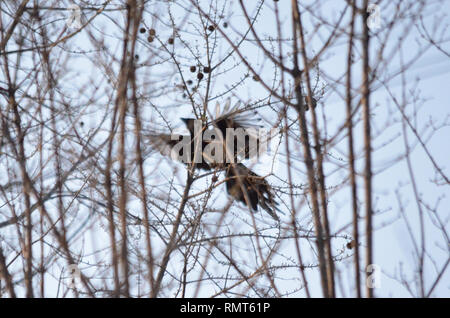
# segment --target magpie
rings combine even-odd
[[[172,160],[179,156],[184,157],[183,149],[189,149],[191,157],[187,156],[197,169],[208,170],[224,170],[226,177],[226,188],[229,195],[235,200],[249,206],[252,211],[257,211],[259,206],[278,222],[279,219],[275,212],[277,209],[273,190],[264,177],[258,175],[241,163],[241,159],[249,159],[257,154],[255,147],[259,147],[261,140],[255,131],[258,126],[253,123],[251,118],[248,114],[244,114],[236,105],[231,109],[229,99],[221,113],[219,104],[216,105],[216,117],[208,122],[191,118],[181,118],[189,132],[189,136],[179,136],[184,140],[189,140],[190,144],[188,148],[177,147],[174,155],[175,146],[179,145],[180,139],[174,139],[168,134],[149,134],[150,143],[164,155],[171,154]],[[234,132],[239,129],[245,133],[245,141],[243,145],[239,145],[237,141],[238,137],[235,133],[227,135],[229,128]],[[222,150],[222,156],[216,156],[215,150]],[[226,140],[230,135],[234,140]],[[211,138],[205,138],[207,134]],[[202,159],[194,162],[194,159]],[[189,161],[184,163],[190,165]]]

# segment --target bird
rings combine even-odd
[[[207,122],[193,118],[180,118],[189,132],[189,136],[181,136],[183,140],[190,140],[190,162],[185,165],[193,162],[194,168],[208,171],[213,170],[225,170],[227,192],[234,200],[248,206],[254,213],[260,207],[268,213],[274,220],[280,221],[274,210],[278,210],[273,189],[266,180],[242,164],[241,160],[251,158],[259,153],[254,148],[260,146],[261,140],[255,132],[256,128],[261,126],[254,124],[249,114],[244,114],[238,106],[230,107],[229,99],[221,112],[219,103],[216,104],[216,116],[211,121]],[[174,155],[174,150],[180,139],[173,140],[172,135],[155,133],[149,135],[150,143],[163,154],[171,154],[172,160],[183,156],[184,147],[176,150]],[[246,131],[244,144],[239,145],[237,141],[239,137],[237,134],[227,135],[227,129],[242,129]],[[201,161],[194,162],[195,154],[200,155]],[[232,142],[226,139],[232,135]],[[202,138],[209,134],[211,138]]]

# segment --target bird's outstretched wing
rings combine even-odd
[[[172,160],[182,162],[189,165],[196,161],[196,157],[195,144],[191,137],[189,136],[178,135],[178,138],[175,138],[168,134],[160,133],[154,133],[150,134],[147,134],[147,138],[151,146],[151,148],[156,150],[162,154],[162,155],[170,157]],[[200,154],[201,158],[200,162],[195,162],[195,167],[200,169],[207,170],[211,170],[211,165],[205,160],[204,155],[202,150],[205,145],[200,145]],[[180,141],[187,142],[187,148],[180,145]],[[186,149],[190,152],[184,155],[184,149]]]
[[[216,103],[216,111],[215,118],[207,125],[213,129],[218,129],[222,135],[224,140],[231,141],[227,139],[227,130],[233,134],[233,148],[228,150],[228,153],[233,155],[235,162],[244,159],[248,159],[257,156],[260,142],[259,134],[262,127],[260,124],[260,119],[255,112],[240,108],[238,103],[231,107],[231,102],[229,98],[221,110],[220,103]],[[241,138],[241,144],[238,144],[239,138]]]
[[[250,111],[247,109],[241,108],[239,102],[232,106],[231,105],[231,100],[228,98],[221,110],[220,102],[216,102],[215,117],[210,123],[211,126],[215,126],[222,130],[222,129],[231,128],[237,129],[240,128],[256,128],[256,129],[261,127],[260,123],[261,119],[254,111]],[[222,132],[225,134],[225,131]]]
[[[156,150],[165,156],[171,156],[171,153],[173,148],[179,140],[172,140],[172,138],[170,134],[157,133],[151,133],[146,135],[147,138],[150,145],[152,149]]]

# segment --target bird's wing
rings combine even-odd
[[[211,121],[210,125],[216,126],[220,129],[221,127],[232,128],[257,128],[261,127],[260,123],[261,119],[254,111],[250,111],[247,109],[240,108],[240,103],[238,102],[233,106],[231,106],[231,100],[227,99],[222,109],[221,108],[219,102],[216,103],[215,118]]]
[[[230,128],[236,130],[233,132],[238,133],[237,129],[245,129],[241,132],[245,134],[243,137],[244,147],[236,148],[239,146],[236,144],[234,149],[229,149],[228,153],[233,154],[235,159],[248,159],[253,157],[258,154],[259,129],[263,126],[259,125],[261,119],[255,112],[240,108],[240,104],[238,103],[231,107],[231,102],[229,98],[222,108],[218,102],[216,105],[215,118],[209,123],[209,127],[217,128],[221,132],[224,139],[227,137],[227,129]]]
[[[171,134],[157,133],[150,133],[146,135],[146,137],[150,144],[152,150],[155,150],[162,154],[162,155],[170,157],[174,160],[178,160],[181,158],[178,158],[179,154],[174,157],[173,148],[184,136],[178,136],[178,138],[173,138]]]
[[[195,145],[193,141],[190,136],[186,135],[173,135],[158,133],[151,134],[146,134],[147,138],[150,143],[152,149],[158,151],[163,155],[171,158],[172,160],[181,162],[187,164],[191,164],[194,159],[195,161],[196,150],[194,149]],[[195,166],[200,169],[209,170],[211,169],[210,161],[207,160],[203,151],[201,149],[200,155],[202,156],[200,161],[195,163]],[[198,146],[204,148],[208,143],[208,142],[204,142]],[[184,153],[185,148],[188,152]]]

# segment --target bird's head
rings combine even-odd
[[[180,118],[185,124],[189,131],[190,131],[191,135],[194,134],[194,124],[196,119],[190,118]]]
[[[187,126],[188,122],[195,120],[191,118],[180,118]]]

